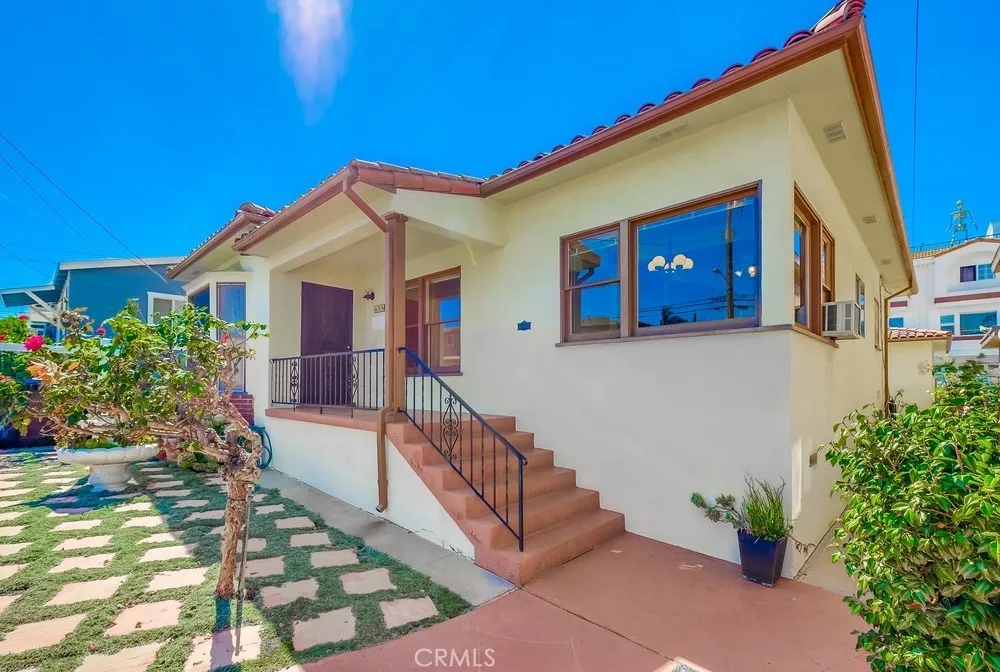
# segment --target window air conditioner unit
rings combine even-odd
[[[832,339],[857,339],[861,337],[860,331],[861,313],[860,306],[854,301],[841,301],[822,304],[822,314],[823,336]]]

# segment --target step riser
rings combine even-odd
[[[575,487],[575,472],[571,470],[561,472],[552,472],[540,478],[526,478],[525,487],[525,501],[530,501],[532,498]],[[459,489],[447,491],[449,495],[456,495],[461,498],[454,508],[462,518],[472,518],[485,515],[491,511],[486,503],[478,497],[468,485],[464,484]],[[502,481],[499,485],[496,495],[496,509],[502,512],[506,509],[508,502],[511,507],[517,508],[518,486],[516,478],[509,481],[509,489],[505,490]],[[494,499],[491,481],[484,496],[489,505],[494,505]]]
[[[455,455],[454,460],[457,464],[459,459],[467,463],[474,463],[478,472],[480,462],[492,462],[495,456],[497,463],[506,459],[516,461],[516,455],[508,450],[506,446],[498,441],[494,444],[492,440],[485,442],[480,442],[478,438],[471,441],[456,442],[453,447]],[[534,436],[529,433],[515,433],[505,437],[515,449],[523,453],[534,448]],[[425,440],[420,453],[420,458],[424,464],[441,455],[439,450]],[[443,449],[448,447],[444,444],[439,444]]]
[[[429,475],[433,473],[431,485],[445,489],[455,489],[463,486],[468,487],[464,479],[450,467],[444,470],[426,470]],[[503,463],[499,461],[496,466],[500,471],[494,471],[494,465],[488,461],[485,466],[485,472],[481,474],[478,463],[474,472],[470,472],[468,466],[465,467],[464,475],[475,482],[484,482],[491,483],[494,479],[494,474],[497,474],[496,480],[503,481],[505,472]],[[528,458],[528,463],[523,470],[525,474],[534,471],[544,470],[553,466],[554,454],[548,451],[531,454]],[[506,473],[509,482],[517,480],[518,469],[516,460],[511,459],[507,465]],[[445,464],[444,459],[438,454],[439,465]]]
[[[582,495],[574,498],[568,502],[533,510],[526,510],[524,520],[524,529],[528,536],[536,533],[589,511],[599,509],[599,494],[595,491],[590,491]],[[491,527],[483,540],[488,548],[493,549],[516,544],[516,538],[499,523]],[[518,529],[516,509],[511,508],[509,523],[514,530]]]
[[[436,440],[440,439],[444,426],[439,422],[432,422],[428,419],[422,426],[423,431],[408,420],[403,430],[404,441],[414,441],[424,438],[424,433]],[[490,437],[492,433],[478,421],[470,421],[463,418],[461,430],[463,438],[470,440],[474,437],[478,440],[481,436]],[[489,419],[489,426],[500,433],[516,431],[516,419],[512,417]],[[419,411],[415,417],[417,425],[422,425]]]

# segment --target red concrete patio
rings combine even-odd
[[[851,614],[839,595],[787,579],[771,590],[742,580],[736,565],[627,533],[515,591],[462,616],[376,647],[336,656],[302,666],[302,672],[375,672],[432,669],[562,672],[672,672],[676,669],[686,672],[869,672],[863,653],[855,650],[851,631],[865,624]]]

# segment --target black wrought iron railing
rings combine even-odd
[[[335,407],[370,410],[376,410],[384,406],[384,348],[359,351],[353,351],[271,359],[270,383],[271,389],[271,404],[301,407]]]
[[[408,375],[403,411],[409,420],[441,455],[516,539],[520,551],[524,550],[523,493],[524,470],[527,460],[509,441],[438,376],[413,352],[404,347],[399,350],[405,354]]]

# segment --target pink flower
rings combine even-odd
[[[106,334],[106,330],[102,327],[97,329],[95,333],[99,336],[103,337]]]
[[[29,319],[28,315],[24,314],[22,314],[18,316],[18,319],[22,321],[26,321]]]
[[[34,352],[42,348],[44,344],[44,338],[40,335],[31,335],[24,343],[24,348],[28,351]]]
[[[229,340],[229,334],[224,332],[221,336],[220,340],[223,344],[228,342]]]
[[[6,335],[4,334],[0,334],[0,342],[2,342],[6,340]]]

